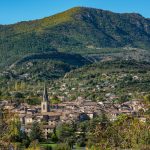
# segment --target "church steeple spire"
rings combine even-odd
[[[47,89],[45,84],[44,86],[43,99],[41,103],[41,113],[46,113],[50,111],[50,107],[48,98],[48,94]]]
[[[43,101],[48,101],[48,94],[46,84],[44,86],[43,99]]]

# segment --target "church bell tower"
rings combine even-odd
[[[48,99],[48,94],[47,90],[46,85],[44,86],[43,99],[41,103],[41,113],[45,113],[50,111],[50,107]]]

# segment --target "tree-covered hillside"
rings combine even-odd
[[[49,80],[58,79],[59,77],[63,77],[65,74],[65,73],[82,66],[85,65],[90,64],[90,61],[89,61],[80,55],[76,54],[70,54],[59,52],[50,52],[48,53],[44,53],[28,55],[14,63],[9,67],[3,71],[0,75],[1,78],[3,79],[7,79],[12,81],[15,80],[23,80],[33,82]]]
[[[80,7],[76,7],[56,15],[38,20],[23,22],[11,25],[0,25],[0,87],[1,85],[0,93],[1,99],[11,99],[16,92],[22,93],[25,98],[30,95],[38,97],[35,93],[42,90],[43,86],[43,82],[47,81],[51,86],[52,84],[50,91],[52,95],[56,93],[60,96],[65,96],[71,99],[78,96],[82,96],[94,100],[101,100],[105,98],[106,94],[111,94],[119,96],[119,98],[124,95],[129,96],[130,92],[135,94],[149,91],[150,50],[150,20],[145,18],[138,14],[132,13],[121,14],[97,9]]]
[[[109,48],[130,46],[131,47],[137,47],[149,49],[150,47],[150,20],[145,18],[138,14],[119,14],[97,9],[89,8],[77,7],[56,15],[42,19],[26,22],[21,22],[16,24],[10,25],[0,25],[0,66],[9,65],[19,59],[28,54],[53,51],[61,51],[70,52],[85,53],[90,50],[94,53],[96,51],[100,52],[102,48],[110,47]]]
[[[63,97],[69,100],[73,100],[79,97],[83,97],[95,101],[99,101],[112,100],[115,102],[123,102],[149,94],[150,88],[150,82],[149,78],[150,74],[150,63],[146,62],[139,62],[131,60],[115,60],[93,63],[95,64],[86,65],[75,69],[75,66],[71,66],[65,63],[56,61],[45,60],[45,61],[40,60],[36,60],[24,63],[17,65],[9,71],[4,73],[0,80],[0,87],[1,85],[0,94],[0,99],[13,99],[16,93],[21,93],[23,100],[34,99],[34,103],[42,96],[43,86],[43,82],[46,81],[47,83],[49,95],[52,96]]]
[[[149,78],[150,74],[150,63],[146,62],[142,62],[121,60],[117,60],[113,61],[100,62],[85,66],[81,68],[72,71],[66,74],[64,78],[53,82],[50,92],[52,93],[56,93],[61,96],[67,97],[70,99],[74,99],[78,96],[84,97],[91,100],[97,101],[101,101],[112,98],[115,101],[127,101],[134,98],[137,98],[145,93],[149,93],[150,89],[150,82]]]

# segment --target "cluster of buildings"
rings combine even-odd
[[[22,126],[24,129],[26,133],[30,133],[33,122],[38,121],[36,122],[42,123],[42,127],[45,138],[48,138],[48,135],[53,132],[54,128],[59,124],[64,123],[70,123],[73,121],[81,121],[89,119],[91,119],[104,113],[113,121],[117,118],[118,115],[123,114],[128,114],[137,115],[140,109],[141,110],[145,111],[143,103],[142,103],[138,100],[129,101],[122,104],[113,104],[110,102],[94,102],[86,100],[82,98],[78,98],[77,100],[73,101],[65,101],[61,103],[57,104],[50,104],[50,102],[48,98],[48,93],[46,88],[45,86],[43,95],[43,99],[41,102],[41,106],[31,106],[25,103],[23,103],[19,106],[15,106],[15,104],[10,104],[4,101],[0,103],[2,104],[3,103],[5,109],[7,109],[15,113],[19,116]]]

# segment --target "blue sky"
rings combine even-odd
[[[148,18],[150,18],[150,0],[0,0],[0,24],[10,24],[22,21],[37,19],[52,15],[76,6],[84,6],[97,8],[114,11],[115,12],[135,12],[139,13]]]

